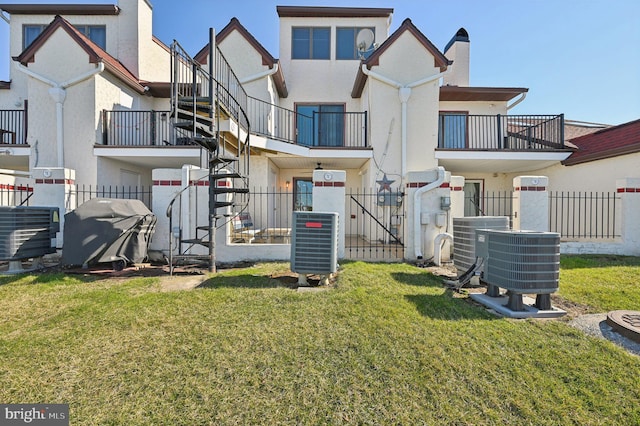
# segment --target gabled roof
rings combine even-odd
[[[434,56],[434,66],[439,67],[442,72],[453,62],[445,57],[443,53],[439,51],[417,27],[408,18],[403,21],[402,25],[373,52],[366,60],[361,63],[370,69],[374,66],[378,66],[380,57],[407,31],[411,34]],[[367,75],[362,70],[360,66],[353,87],[351,96],[354,98],[360,97],[364,88],[367,79]]]
[[[69,15],[118,15],[121,9],[117,5],[103,4],[0,4],[0,9],[12,14],[19,15],[52,15],[56,14]]]
[[[144,88],[140,83],[137,77],[130,72],[124,65],[93,42],[62,17],[57,15],[54,19],[31,44],[19,56],[12,58],[26,66],[30,63],[34,62],[36,53],[54,33],[59,28],[65,31],[88,55],[90,63],[104,63],[106,69],[140,93],[144,93]]]
[[[440,86],[440,101],[508,101],[521,94],[528,92],[528,88],[504,88],[484,87]]]
[[[571,142],[578,147],[577,151],[561,163],[568,166],[613,157],[640,152],[640,119],[634,121],[611,127],[583,136],[572,139]]]
[[[274,82],[277,90],[280,97],[285,98],[288,96],[288,91],[281,66],[279,64],[279,60],[272,56],[239,21],[235,16],[230,21],[215,37],[217,45],[225,39],[235,30],[261,55],[263,65],[268,66],[271,70],[277,63],[278,67],[277,71],[273,76]],[[194,60],[203,65],[208,64],[209,42],[195,55]]]

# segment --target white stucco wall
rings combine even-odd
[[[401,176],[402,106],[398,89],[369,76],[365,93],[371,129],[370,143],[382,172],[395,176]],[[438,165],[433,153],[437,143],[437,126],[439,90],[439,83],[437,79],[413,88],[407,103],[406,131],[407,153],[406,172],[432,169]],[[434,67],[434,58],[414,36],[405,31],[380,58],[379,66],[373,67],[372,71],[402,85],[408,85],[439,73],[439,68]],[[369,185],[374,186],[376,171],[371,169]]]
[[[588,191],[603,192],[615,191],[616,180],[628,177],[632,178],[636,178],[640,177],[640,153],[635,153],[569,166],[565,166],[560,164],[536,171],[535,174],[545,175],[549,177],[549,182],[550,190],[555,191]]]
[[[325,103],[345,103],[346,111],[357,111],[360,102],[352,99],[350,94],[360,61],[356,60],[335,60],[336,27],[375,27],[376,43],[382,43],[388,36],[387,18],[288,18],[280,18],[280,45],[279,52],[289,93],[289,97],[280,101],[284,108],[294,109],[296,103],[312,102]],[[331,27],[331,51],[329,60],[309,60],[291,59],[292,38],[292,27]]]

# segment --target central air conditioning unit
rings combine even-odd
[[[338,213],[311,212],[295,211],[293,215],[293,226],[291,236],[291,271],[302,274],[329,274],[337,272],[338,222]]]
[[[523,311],[522,294],[536,294],[536,308],[543,310],[551,310],[550,295],[558,290],[559,282],[560,256],[560,237],[559,233],[530,231],[476,230],[476,256],[484,258],[484,267],[483,280],[489,285],[488,296],[499,296],[499,287],[508,290],[509,298],[507,307],[513,311]]]
[[[29,259],[38,259],[47,254],[56,252],[54,240],[60,229],[59,211],[57,207],[34,207],[21,206],[17,207],[0,207],[0,261],[10,261],[8,273],[23,272],[21,261]]]
[[[477,217],[467,217],[453,218],[453,235],[454,239],[453,250],[453,260],[459,276],[468,271],[476,262],[476,229],[484,229],[509,230],[509,218],[505,216],[479,216]],[[478,271],[482,272],[482,266]]]

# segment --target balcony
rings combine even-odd
[[[439,117],[438,148],[449,150],[519,150],[532,151],[565,149],[564,140],[564,115],[476,115],[441,113]]]
[[[249,96],[248,101],[249,118],[251,125],[251,132],[269,139],[310,148],[355,149],[368,147],[367,134],[367,112],[345,112],[340,105],[303,105],[296,111],[283,108]]]
[[[27,142],[27,113],[26,100],[24,110],[0,110],[0,144],[5,145],[25,145]]]
[[[567,158],[573,151],[564,144],[564,115],[471,115],[456,113],[440,113],[438,123],[438,147],[436,151],[436,157],[441,165],[453,172],[480,172],[505,173],[530,171],[550,166]]]

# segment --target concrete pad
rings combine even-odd
[[[492,297],[479,293],[474,293],[469,296],[474,300],[504,316],[511,318],[523,319],[524,318],[557,318],[566,315],[567,311],[553,307],[549,310],[541,310],[535,307],[535,299],[531,298],[527,296],[523,296],[523,311],[514,311],[506,307],[508,300],[508,296]]]

